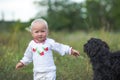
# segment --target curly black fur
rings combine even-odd
[[[108,44],[100,39],[95,38],[91,38],[85,45],[84,43],[84,52],[87,53],[88,57],[89,57],[92,64],[94,75],[93,80],[120,80],[120,51],[114,52],[110,52]]]

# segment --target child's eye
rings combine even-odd
[[[38,33],[40,31],[35,31],[35,33]]]
[[[46,32],[44,30],[40,32]]]

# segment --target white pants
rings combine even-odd
[[[34,72],[34,80],[56,80],[56,71],[51,71],[49,72]]]

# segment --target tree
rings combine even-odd
[[[120,9],[119,11],[120,6],[119,3],[120,5],[120,0],[112,0],[111,3],[112,3],[111,8],[109,14],[109,20],[111,24],[111,27],[115,30],[119,30],[120,29],[119,25],[120,27]]]
[[[85,28],[83,27],[84,25],[84,20],[81,14],[82,14],[82,9],[81,11],[82,5],[83,4],[72,2],[69,0],[50,0],[46,1],[48,8],[46,17],[45,15],[44,18],[48,21],[50,29],[57,30],[68,30],[70,31],[82,28]],[[39,5],[43,3],[44,0],[40,2],[39,1]]]
[[[87,0],[83,3],[76,3],[72,2],[69,0],[42,0],[38,2],[39,6],[45,6],[47,9],[47,13],[45,16],[41,16],[44,18],[48,21],[50,29],[55,30],[69,30],[69,31],[73,30],[84,29],[88,29],[92,28],[93,29],[97,29],[104,28],[106,30],[118,30],[120,27],[119,28],[120,22],[120,13],[119,9],[120,5],[119,6],[120,2],[119,0]],[[40,13],[39,14],[40,16]]]
[[[107,9],[107,5],[108,5],[110,4],[106,4],[107,0],[88,0],[86,1],[87,15],[87,19],[88,23],[90,26],[91,27],[97,29],[99,29],[103,27],[103,28],[107,29],[109,23],[107,19],[107,13],[108,13]]]

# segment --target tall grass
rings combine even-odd
[[[103,30],[98,30],[100,31],[92,31],[86,32],[82,31],[78,31],[70,33],[66,32],[50,32],[48,37],[54,38],[57,41],[61,43],[67,44],[76,49],[80,52],[80,56],[76,58],[73,56],[69,55],[61,56],[55,52],[54,53],[54,60],[57,67],[57,80],[92,80],[92,67],[87,56],[86,55],[83,51],[83,46],[87,41],[89,39],[92,37],[100,38],[101,39],[107,42],[110,47],[111,51],[115,51],[120,49],[120,43],[119,45],[120,40],[119,33],[109,32],[107,32]],[[14,30],[16,31],[10,32],[12,33],[7,32],[3,33],[0,33],[0,79],[3,80],[33,80],[33,76],[32,67],[33,69],[32,63],[29,65],[19,70],[15,70],[15,66],[17,62],[21,59],[27,46],[29,42],[32,38],[29,32],[21,32]]]

